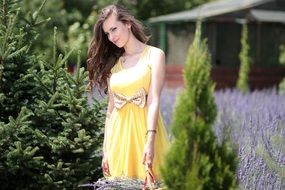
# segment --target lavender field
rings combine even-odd
[[[215,96],[218,109],[218,115],[214,126],[214,130],[219,142],[224,138],[230,139],[233,144],[237,146],[239,160],[239,164],[237,172],[237,177],[240,184],[240,189],[251,190],[251,189],[264,190],[277,190],[285,189],[285,102],[285,95],[278,95],[274,89],[259,91],[253,91],[252,93],[245,95],[235,90],[216,91]],[[165,124],[169,130],[175,100],[180,89],[164,89],[161,102],[161,112],[165,120]]]
[[[225,138],[230,140],[233,145],[237,147],[239,161],[237,173],[237,177],[240,185],[240,189],[249,190],[285,190],[285,94],[279,96],[275,89],[271,89],[259,91],[254,91],[249,94],[243,94],[233,89],[222,90],[215,92],[215,98],[218,109],[218,114],[213,129],[219,142]],[[170,134],[170,127],[175,101],[179,94],[181,88],[172,89],[164,88],[161,97],[161,113],[164,119],[165,126]],[[95,93],[92,97],[96,96],[99,99],[106,99]],[[92,102],[91,97],[89,97],[90,104]]]

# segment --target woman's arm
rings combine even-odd
[[[165,55],[163,51],[157,48],[153,48],[150,55],[151,65],[151,82],[149,91],[147,99],[148,112],[147,113],[147,139],[146,144],[143,161],[147,161],[147,163],[151,168],[152,164],[154,155],[154,146],[156,130],[158,119],[159,110],[160,98],[161,92],[164,84],[165,74]]]
[[[105,125],[104,137],[103,146],[103,152],[102,167],[103,173],[105,176],[109,176],[111,175],[109,169],[108,156],[106,144],[107,146],[107,141],[109,126],[109,122],[111,114],[114,108],[114,103],[112,91],[110,90],[109,79],[108,80],[108,96],[109,94],[108,100],[108,104],[106,116]]]
[[[109,80],[109,78],[107,82],[108,84],[108,103],[106,115],[105,124],[104,137],[103,148],[103,152],[104,154],[107,150],[106,149],[106,139],[108,135],[108,127],[111,114],[114,108],[114,100],[112,91],[110,89]]]

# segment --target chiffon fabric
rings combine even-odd
[[[111,70],[110,84],[110,88],[114,95],[115,104],[119,104],[113,110],[110,117],[107,128],[106,145],[110,174],[109,178],[116,178],[125,177],[145,180],[146,174],[146,170],[143,164],[143,152],[146,141],[147,123],[147,104],[142,101],[146,101],[151,81],[151,72],[152,66],[149,59],[153,48],[152,46],[146,45],[137,63],[132,68],[123,68],[121,59],[120,58]],[[158,181],[160,177],[159,170],[164,161],[166,153],[169,147],[169,140],[162,119],[160,112],[157,123],[155,139],[153,168],[152,168],[155,176]]]

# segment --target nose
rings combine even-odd
[[[114,35],[110,33],[109,36],[108,36],[110,41],[113,42],[114,42]]]

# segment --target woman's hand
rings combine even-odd
[[[152,142],[147,142],[144,147],[143,158],[143,164],[146,165],[146,163],[148,167],[151,168],[152,168],[154,156],[154,143]]]
[[[103,155],[102,164],[102,168],[104,176],[111,176],[109,169],[109,166],[107,153],[104,153]]]

